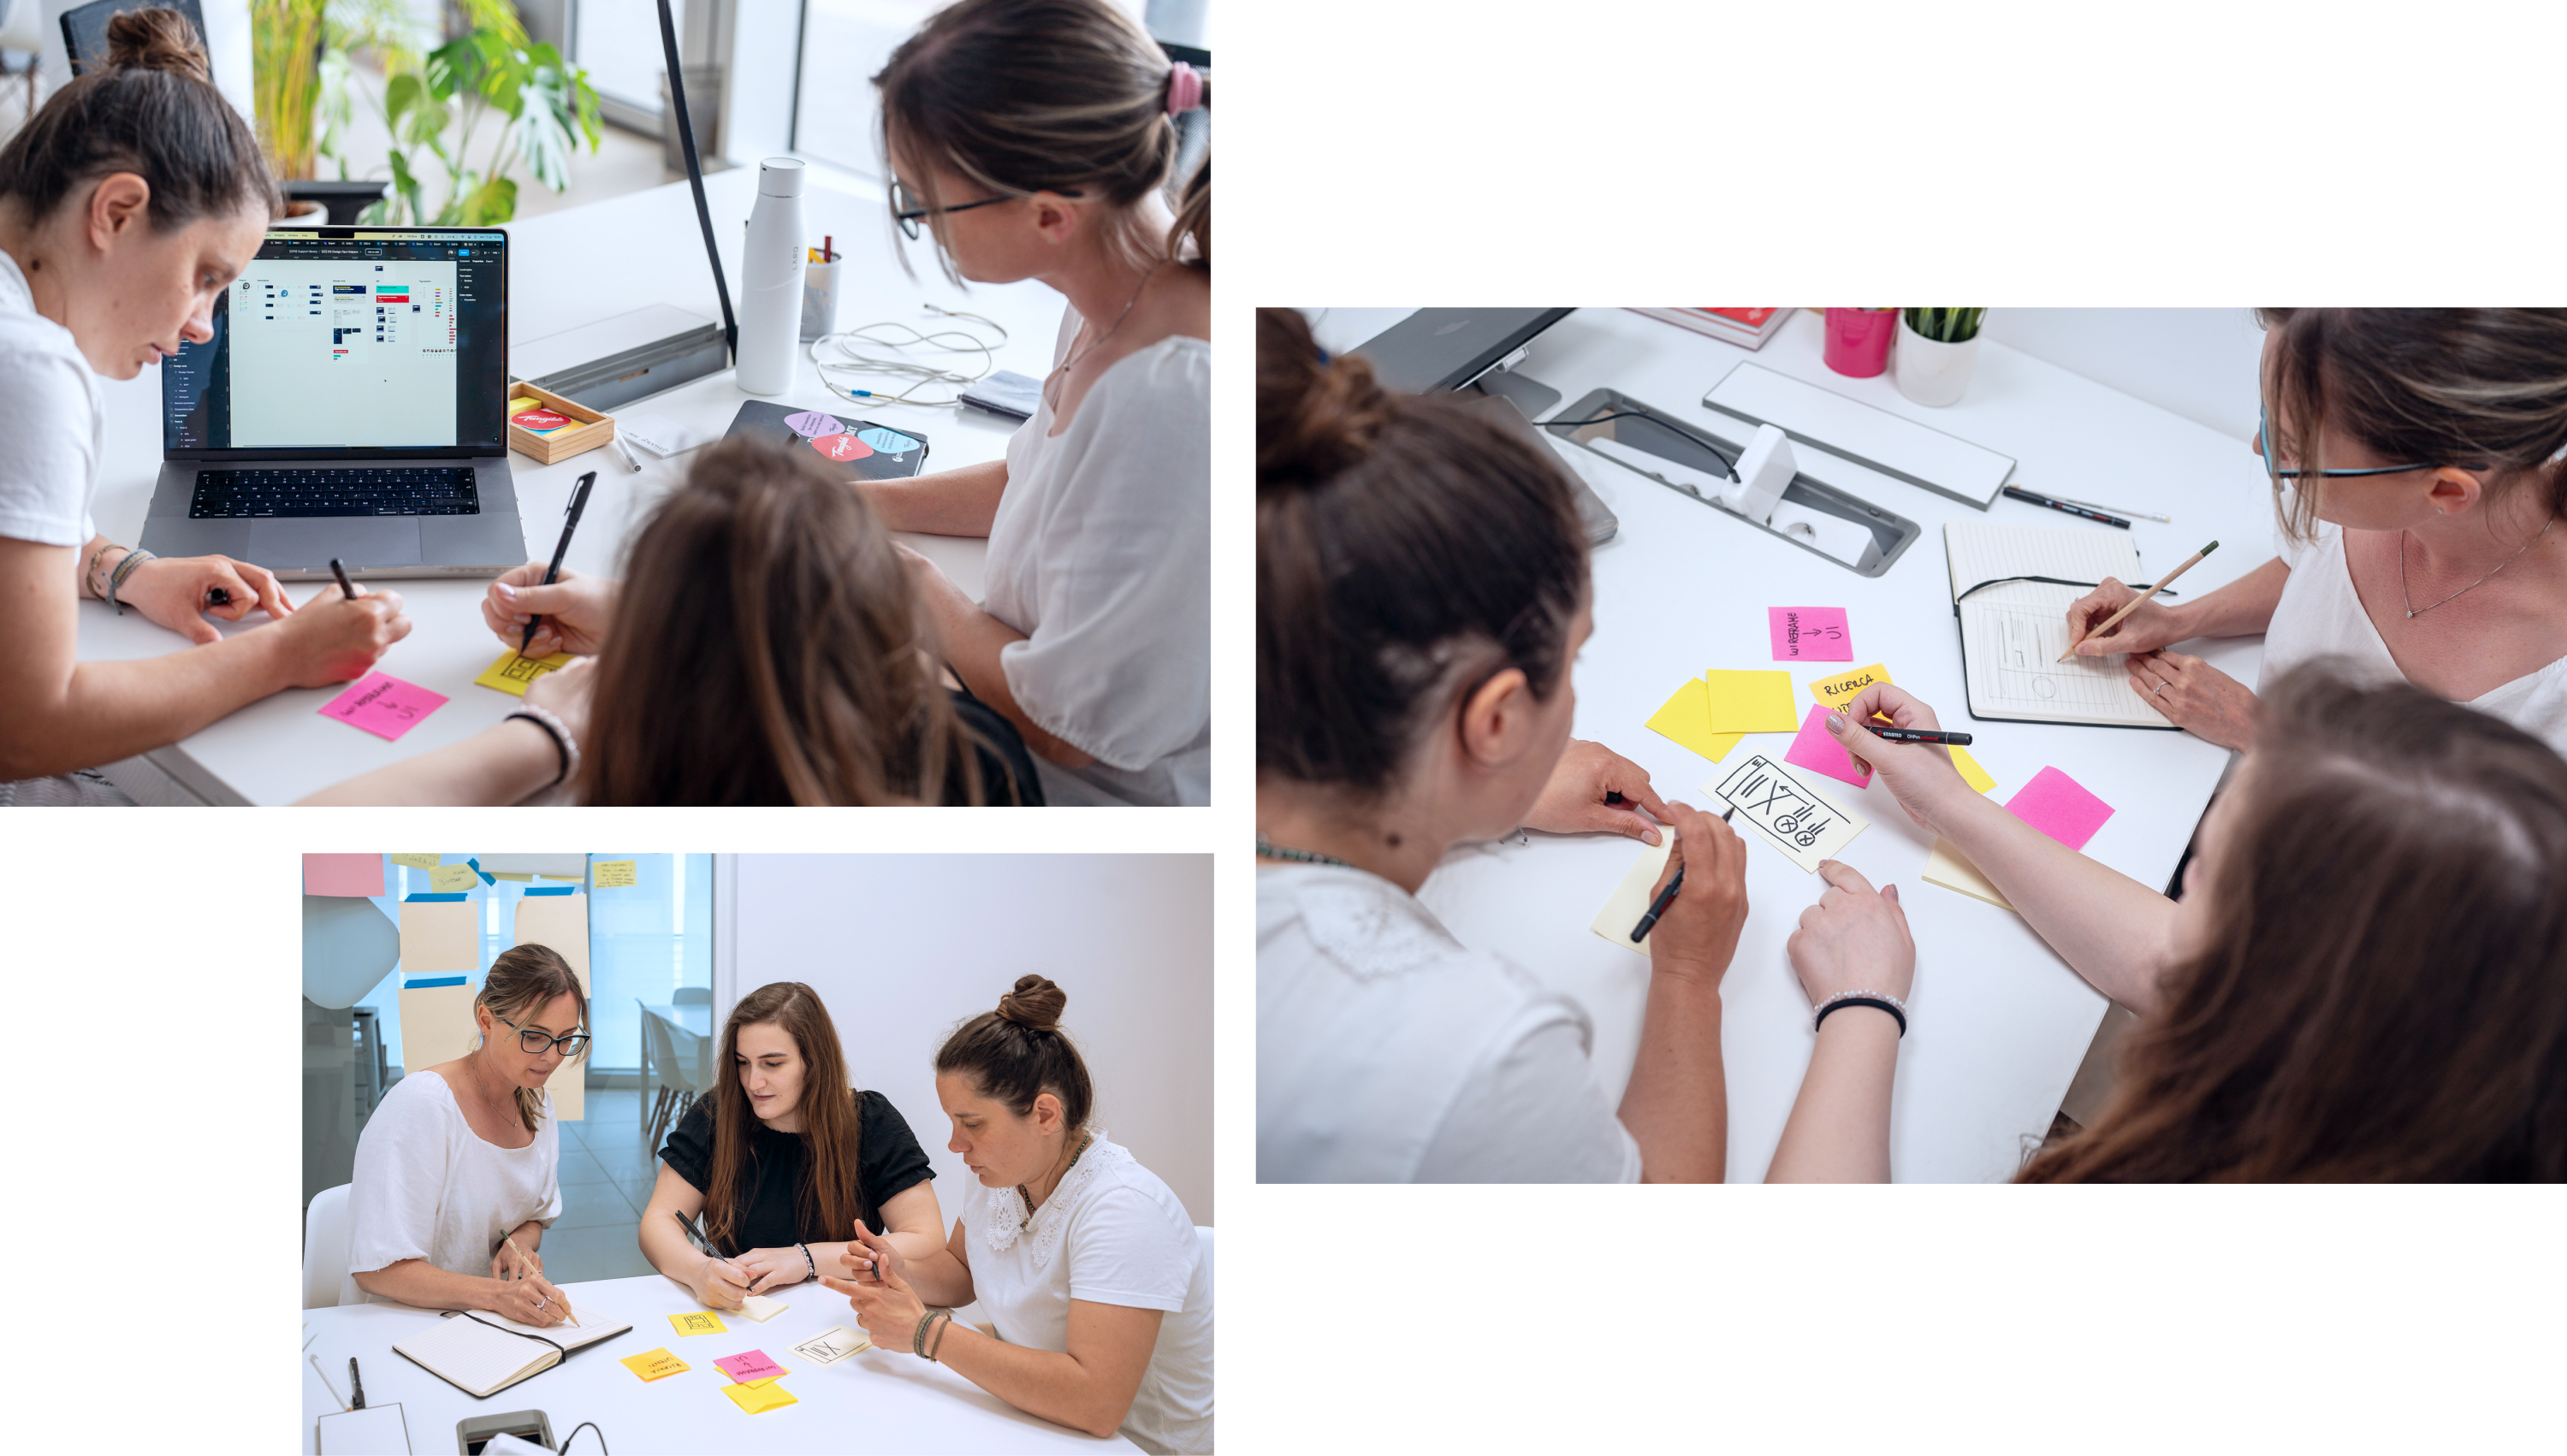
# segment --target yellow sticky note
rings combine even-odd
[[[1814,680],[1809,686],[1814,699],[1822,705],[1834,708],[1850,703],[1863,688],[1876,684],[1890,684],[1893,680],[1883,666],[1877,664],[1834,677]]]
[[[664,1347],[624,1358],[620,1361],[646,1382],[691,1369],[689,1364]]]
[[[560,669],[575,660],[571,653],[558,653],[541,660],[524,659],[512,650],[503,653],[474,683],[522,698],[528,685],[542,674]]]
[[[725,1394],[745,1413],[754,1414],[796,1403],[797,1399],[771,1378],[767,1380],[751,1383],[735,1383],[722,1387]]]
[[[1648,936],[1634,943],[1629,935],[1647,911],[1675,842],[1672,827],[1661,830],[1660,845],[1642,847],[1639,855],[1590,925],[1591,932],[1611,944],[1647,956]]]
[[[668,1315],[681,1337],[716,1332],[724,1332],[725,1326],[717,1315],[708,1310],[690,1312]]]
[[[637,862],[633,860],[597,862],[594,867],[595,888],[634,887],[637,883]]]
[[[394,864],[411,867],[433,870],[440,866],[440,856],[435,854],[393,854],[388,857]]]
[[[440,893],[471,890],[481,883],[476,873],[467,865],[440,866],[430,869],[430,887],[432,892]]]
[[[1956,745],[1945,745],[1953,762],[1974,791],[1985,793],[1995,787],[1996,782],[1963,747]]]
[[[1710,730],[1707,684],[1701,679],[1689,679],[1646,724],[1647,728],[1714,761],[1718,760],[1742,738],[1741,733],[1715,733]]]
[[[2014,907],[1981,872],[1946,841],[1938,838],[1921,875],[1927,881],[2011,911]]]
[[[532,397],[516,397],[509,400],[506,407],[508,414],[513,415],[528,410],[540,408],[540,402]]]
[[[493,879],[531,884],[534,879],[533,874],[493,871]]]
[[[1795,732],[1799,726],[1799,714],[1793,705],[1790,672],[1778,670],[1738,671],[1713,670],[1706,673],[1707,728],[1719,733]]]

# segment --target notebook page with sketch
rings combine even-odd
[[[2145,582],[2136,549],[2127,532],[2010,525],[1990,522],[1950,522],[1945,526],[1948,571],[1961,638],[1970,715],[1981,720],[2170,728],[2174,726],[2129,685],[2122,655],[2057,661],[2070,645],[2065,612],[2092,588],[2006,578],[2042,576],[2092,584],[2110,576],[2127,583]]]
[[[476,1397],[484,1397],[557,1364],[570,1351],[630,1330],[631,1324],[591,1312],[580,1315],[585,1327],[562,1324],[538,1329],[494,1314],[454,1314],[394,1344],[394,1350]]]

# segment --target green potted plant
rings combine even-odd
[[[1893,375],[1899,391],[1914,402],[1934,408],[1958,402],[1966,389],[1974,365],[1984,308],[1903,308],[1893,358]]]

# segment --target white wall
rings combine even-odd
[[[2248,308],[2028,309],[1994,308],[1986,317],[1984,332],[1988,338],[2118,390],[2247,443],[2255,437],[2262,333]]]
[[[254,119],[250,0],[200,0],[210,71],[216,87],[244,118]],[[58,18],[65,12],[77,8],[88,0],[40,0],[45,43],[40,62],[46,94],[59,89],[72,79]],[[9,0],[0,0],[3,9]]]
[[[1047,975],[1068,994],[1063,1022],[1083,1051],[1096,1087],[1095,1119],[1178,1194],[1198,1225],[1214,1225],[1212,900],[1211,856],[999,855],[738,856],[728,941],[731,976],[715,978],[715,1028],[742,995],[772,981],[800,981],[820,992],[838,1028],[856,1082],[885,1094],[903,1113],[936,1167],[939,1199],[950,1222],[970,1175],[945,1145],[950,1132],[936,1099],[930,1060],[956,1022],[993,1008],[1019,974]]]

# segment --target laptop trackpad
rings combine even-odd
[[[331,557],[339,557],[352,569],[417,566],[423,562],[420,527],[416,518],[345,516],[266,518],[252,521],[249,539],[249,560],[266,568],[326,571]]]

